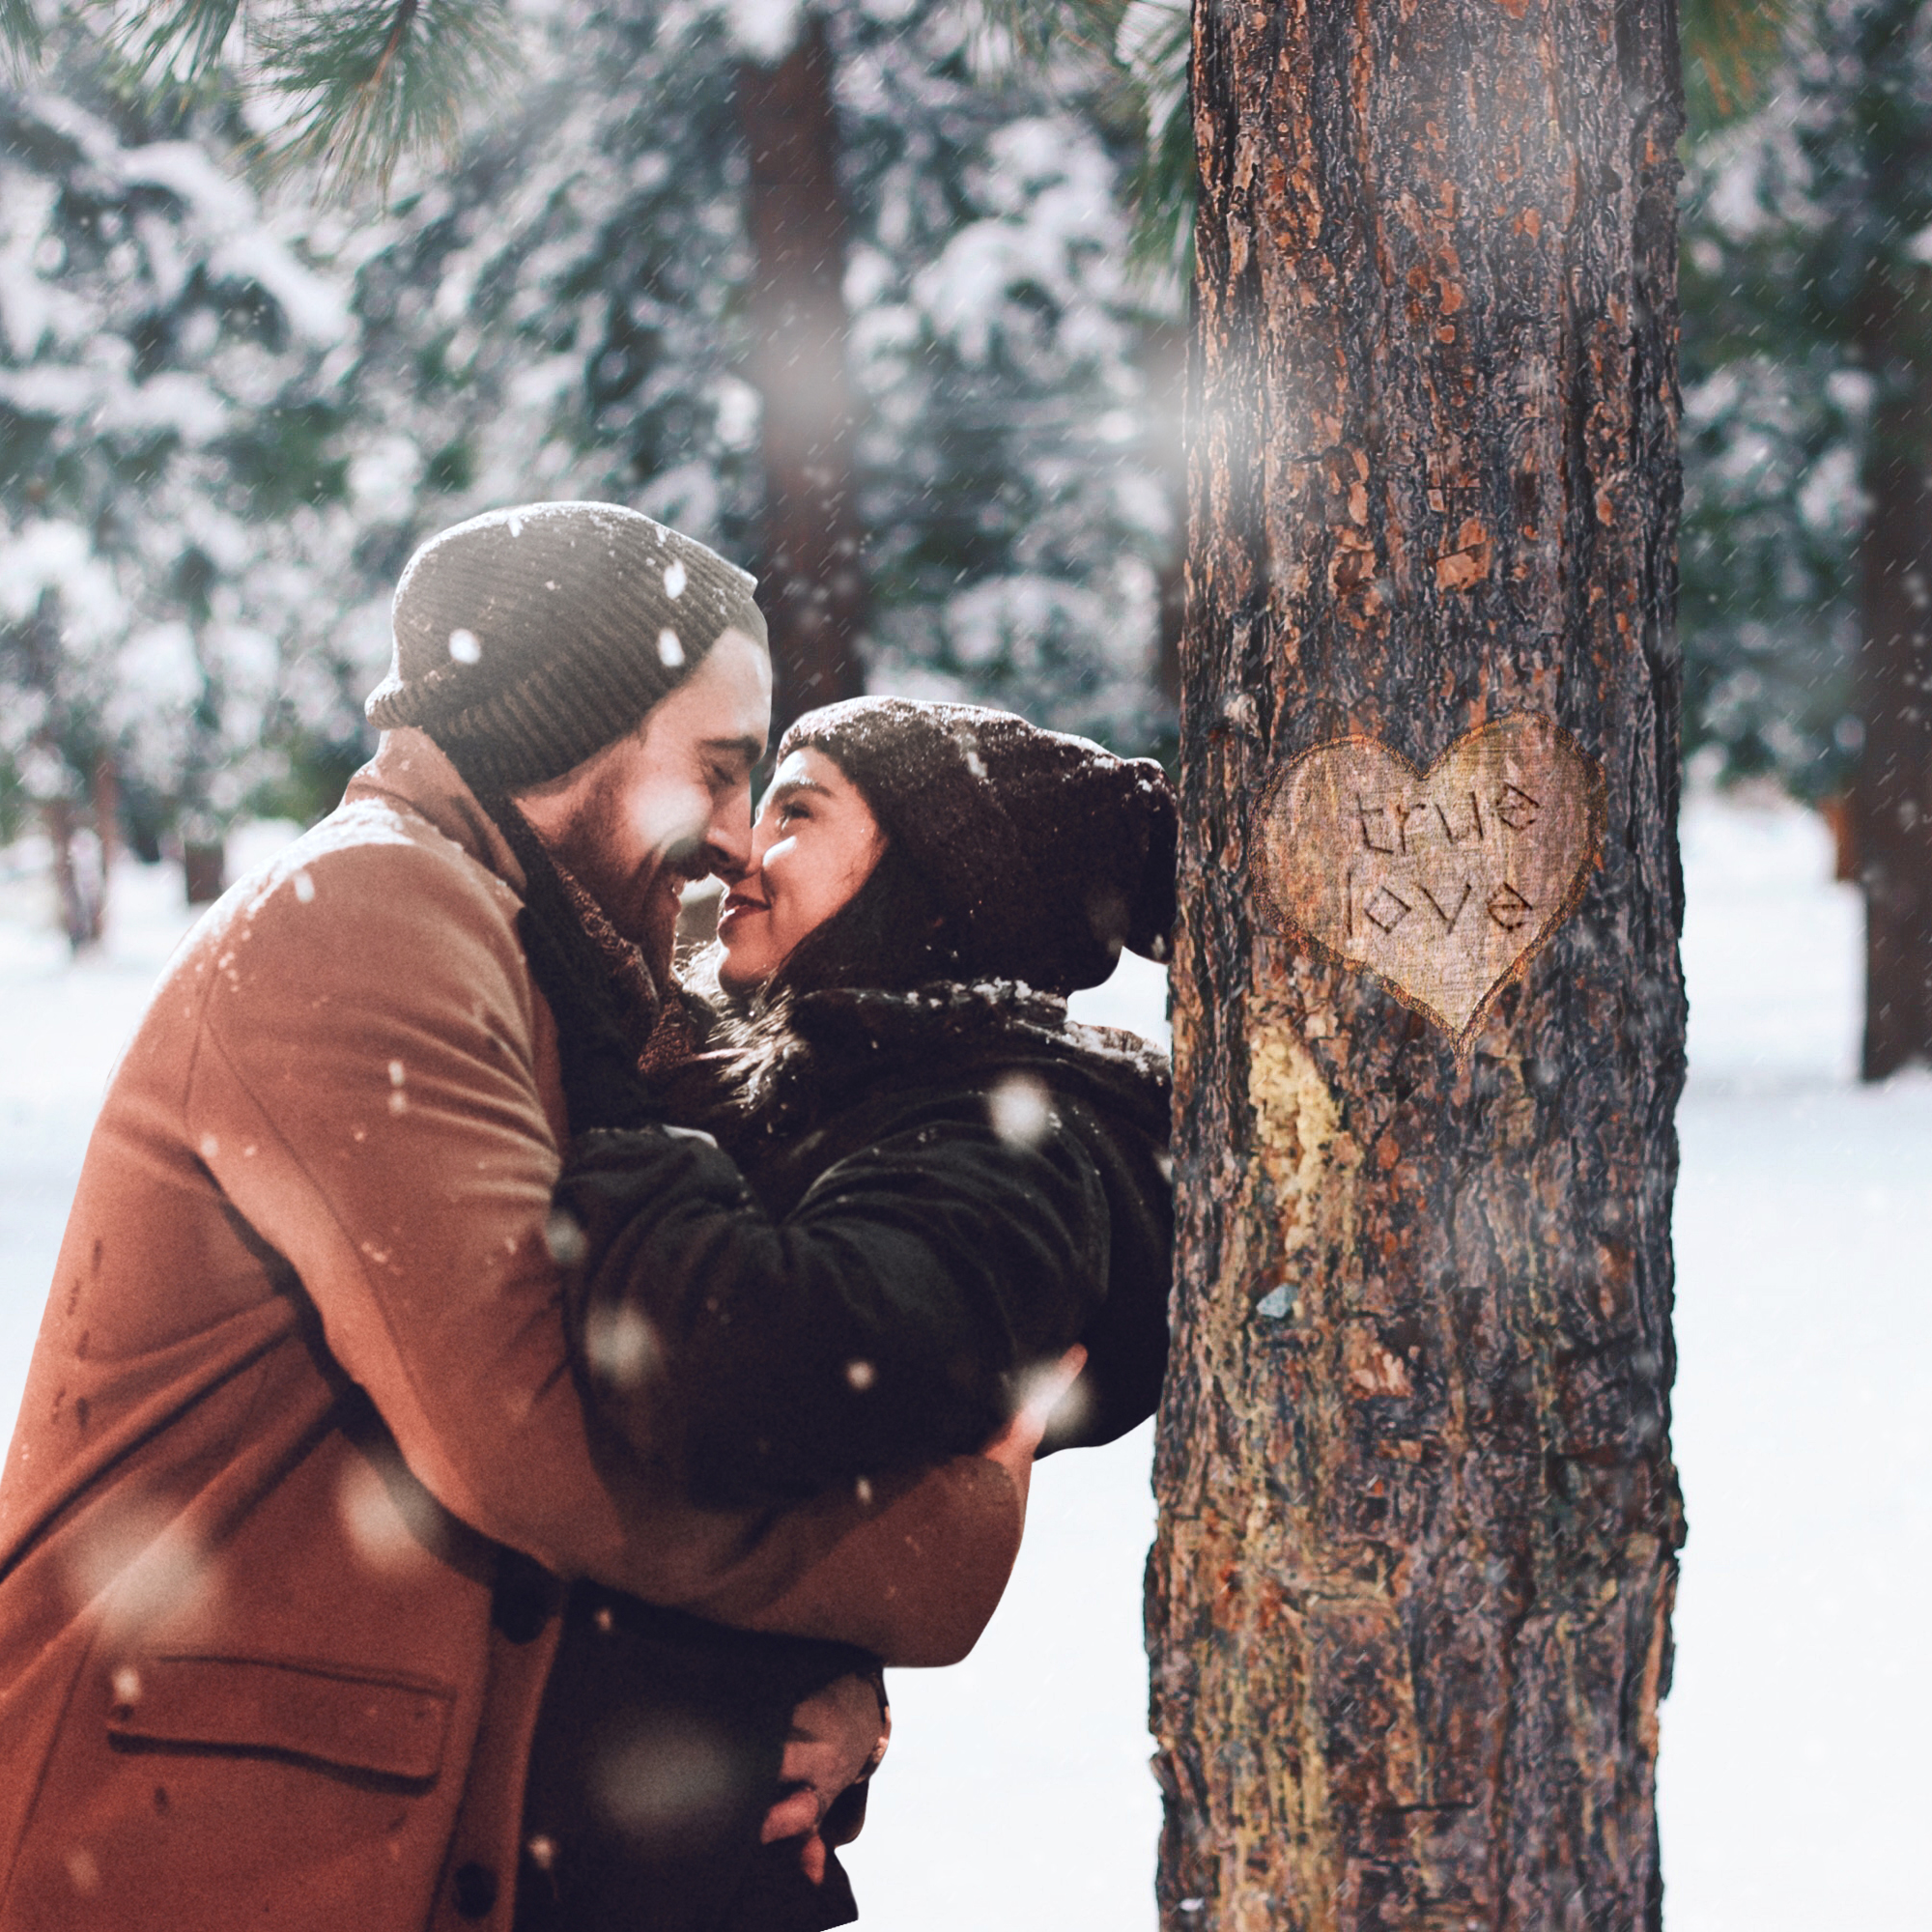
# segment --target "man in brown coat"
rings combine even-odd
[[[908,1488],[824,1498],[783,1516],[703,1514],[589,1438],[565,1351],[552,1203],[575,1074],[533,944],[531,871],[562,885],[600,956],[647,1012],[664,976],[683,879],[745,863],[751,769],[767,732],[770,668],[749,580],[697,544],[613,506],[561,503],[474,520],[419,551],[396,594],[396,662],[369,706],[385,736],[338,810],[209,913],[169,968],[111,1084],[88,1153],[0,1491],[0,1928],[268,1927],[389,1932],[511,1924],[525,1764],[557,1629],[529,1577],[585,1577],[727,1623],[845,1639],[905,1663],[961,1656],[989,1613],[1016,1546],[1024,1476],[973,1457]]]

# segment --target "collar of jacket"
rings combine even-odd
[[[1080,1088],[1165,1142],[1171,1082],[1168,1057],[1137,1034],[1070,1020],[1065,999],[1010,981],[938,982],[905,992],[831,987],[792,997],[746,1029],[726,1055],[752,1125],[766,1132],[793,1132],[869,1090],[906,1078],[948,1082],[1031,1067],[1051,1078],[1072,1076]]]
[[[345,793],[345,803],[375,798],[398,805],[427,821],[523,897],[528,893],[526,872],[501,833],[441,749],[422,729],[397,726],[383,733],[375,756],[353,776]]]

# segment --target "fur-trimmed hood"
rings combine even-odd
[[[758,1159],[775,1144],[795,1143],[860,1100],[904,1084],[977,1083],[1030,1071],[1052,1087],[1077,1095],[1138,1137],[1165,1149],[1172,1080],[1167,1056],[1133,1032],[1072,1021],[1065,999],[1008,980],[975,982],[939,981],[906,992],[835,987],[791,997],[753,1021],[724,1025],[718,1049],[704,1058],[723,1082],[724,1099],[705,1110],[741,1156]]]

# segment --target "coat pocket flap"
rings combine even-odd
[[[131,1744],[283,1753],[338,1768],[415,1781],[433,1780],[440,1770],[454,1695],[449,1690],[426,1682],[359,1676],[319,1665],[225,1657],[151,1655],[128,1660],[113,1669],[109,1735]]]

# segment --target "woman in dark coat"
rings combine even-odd
[[[1055,1409],[1042,1449],[1111,1440],[1152,1412],[1164,1365],[1171,1225],[1165,1061],[1132,1036],[1069,1023],[1065,995],[1106,978],[1122,947],[1160,955],[1174,913],[1174,810],[1159,768],[979,708],[876,697],[810,713],[787,732],[754,832],[753,870],[726,897],[714,964],[723,994],[737,1007],[710,1050],[658,1080],[647,1109],[676,1128],[630,1120],[580,1142],[557,1196],[580,1258],[568,1317],[586,1399],[616,1453],[673,1464],[694,1500],[779,1505],[837,1486],[882,1487],[1000,1435],[1036,1380],[1084,1350],[1078,1381]],[[675,1890],[691,1914],[634,1921],[765,1932],[836,1924],[853,1916],[840,1874],[805,1883],[795,1843],[749,1853],[791,1706],[860,1661],[842,1649],[710,1632],[580,1587],[534,1758],[526,1820],[546,1859],[526,1875],[520,1927],[622,1924],[620,1895]],[[636,1719],[639,1704],[659,1710],[633,1760],[676,1761],[679,1739],[733,1710],[736,1808],[710,1837],[668,1829],[632,1863],[584,1829],[601,1799],[583,1788],[583,1727]]]

